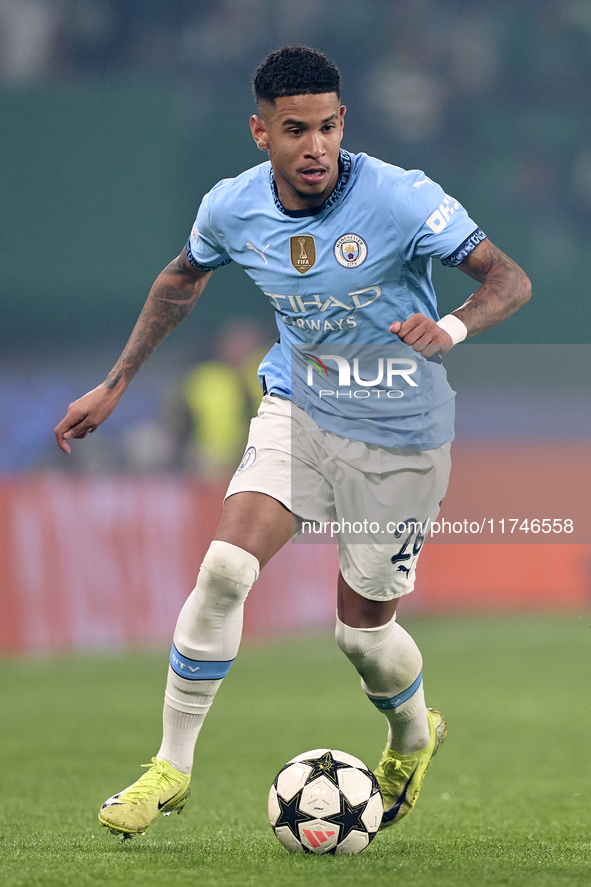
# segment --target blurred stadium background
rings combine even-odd
[[[492,0],[488,3],[384,0],[298,0],[166,0],[0,0],[0,290],[2,294],[0,381],[0,650],[6,653],[97,649],[168,643],[179,607],[190,589],[219,515],[224,483],[239,457],[257,395],[253,380],[257,355],[276,336],[269,307],[249,279],[232,265],[216,272],[199,306],[142,370],[111,420],[66,458],[55,446],[52,431],[71,401],[101,381],[119,355],[155,276],[184,246],[202,195],[218,180],[264,160],[249,136],[250,77],[263,55],[284,43],[302,42],[321,49],[340,66],[348,114],[344,146],[408,168],[421,167],[463,203],[496,244],[521,264],[533,280],[533,301],[503,325],[449,355],[452,382],[460,393],[454,507],[481,508],[482,516],[564,518],[581,513],[576,544],[542,544],[530,535],[520,545],[426,545],[418,591],[404,606],[413,613],[586,608],[591,600],[591,557],[583,507],[589,503],[589,355],[591,251],[591,4],[585,0]],[[288,546],[264,572],[251,598],[245,631],[258,635],[330,626],[334,610],[335,552],[331,545]],[[472,290],[465,276],[438,266],[433,271],[443,314],[460,304]],[[499,479],[508,477],[514,497],[487,507]]]

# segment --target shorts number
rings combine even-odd
[[[405,530],[410,530],[410,532],[404,541],[398,552],[392,556],[391,560],[392,564],[406,561],[418,555],[424,543],[425,536],[421,522],[415,518],[411,518],[403,522],[399,522],[396,527],[394,534],[396,538],[400,538]],[[407,548],[414,537],[412,552],[407,552]]]

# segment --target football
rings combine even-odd
[[[341,751],[329,749],[316,749],[299,755],[288,762],[277,775],[270,790],[268,804],[270,824],[279,840],[288,851],[320,854],[358,854],[367,847],[379,829],[383,812],[382,796],[376,778],[360,759]]]

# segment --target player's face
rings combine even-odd
[[[254,115],[250,122],[253,137],[261,150],[268,151],[274,174],[280,201],[288,209],[295,210],[318,206],[327,198],[336,185],[339,174],[339,153],[344,124],[345,106],[341,106],[336,93],[324,93],[317,95],[302,95],[278,98],[274,103],[264,103],[260,108],[261,116]]]

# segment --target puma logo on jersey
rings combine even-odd
[[[424,179],[414,183],[413,186],[416,190],[417,189],[423,185],[428,184],[432,185],[434,184],[426,175]]]
[[[268,264],[268,260],[264,253],[266,249],[268,249],[270,244],[268,244],[264,247],[262,251],[258,249],[249,241],[246,244],[247,249],[253,250],[261,256],[266,264]]]

